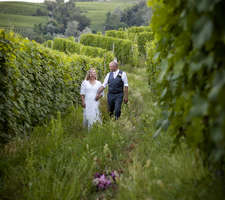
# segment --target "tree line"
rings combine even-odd
[[[48,18],[48,22],[42,23],[35,25],[34,30],[39,36],[36,40],[40,42],[44,40],[52,39],[56,36],[62,35],[63,36],[72,36],[76,37],[80,33],[86,29],[87,32],[87,29],[90,24],[90,19],[85,16],[80,9],[81,8],[76,7],[75,2],[75,0],[69,0],[68,2],[64,2],[64,0],[49,1],[47,0],[44,3],[46,6]],[[37,10],[36,14],[42,14],[43,12],[44,11]]]
[[[151,8],[147,7],[146,1],[143,0],[131,7],[124,10],[119,9],[121,8],[117,8],[112,12],[108,12],[107,15],[106,21],[104,25],[104,29],[107,30],[116,30],[120,28],[125,28],[133,26],[140,26],[149,25],[152,13],[152,12]]]

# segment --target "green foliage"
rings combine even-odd
[[[153,34],[152,32],[148,32],[144,31],[145,32],[142,32],[137,35],[137,39],[138,49],[139,53],[143,55],[146,55],[146,46],[145,46],[147,42],[151,41],[152,39],[153,41]]]
[[[121,21],[122,16],[123,12],[118,8],[114,9],[116,10],[107,13],[106,16],[106,20],[104,26],[104,30],[118,30],[118,29],[127,27],[127,24],[126,24],[122,22]]]
[[[123,0],[124,1],[119,1],[101,2],[96,1],[88,2],[76,2],[76,6],[80,8],[83,13],[91,20],[90,28],[94,31],[96,32],[100,31],[104,31],[104,25],[106,21],[107,17],[107,13],[110,12],[115,9],[119,8],[122,10],[133,5],[134,3],[131,1],[126,1],[126,2]]]
[[[143,56],[142,55],[146,56],[146,46],[147,42],[153,40],[153,34],[150,27],[144,26],[140,26],[142,27],[132,27],[123,31],[123,30],[118,31],[116,30],[109,30],[105,32],[105,35],[109,37],[113,37],[123,39],[128,39],[128,38],[133,41],[133,47],[134,61],[132,62],[136,63],[135,66],[138,66],[139,58],[139,56]]]
[[[154,97],[156,97],[160,96],[160,90],[158,90],[157,79],[160,73],[161,72],[159,67],[157,67],[159,63],[159,54],[156,54],[156,45],[155,40],[151,40],[153,41],[148,42],[145,44],[146,48],[146,63],[148,74],[148,82],[151,90]]]
[[[111,30],[109,30],[105,32],[105,35],[109,37],[113,37],[123,39],[128,39],[128,37],[127,32],[123,31]]]
[[[81,44],[80,44],[76,42],[74,42],[70,40],[62,38],[54,38],[53,43],[53,49],[61,51],[67,53],[75,53],[80,54],[80,52]]]
[[[44,45],[50,48],[64,52],[68,54],[72,54],[74,53],[78,54],[83,55],[94,58],[98,57],[103,59],[104,60],[104,64],[108,64],[109,62],[113,60],[114,56],[112,52],[105,49],[99,48],[98,47],[86,46],[71,40],[71,39],[58,38],[54,38],[54,40],[52,41],[46,41]]]
[[[0,92],[1,90],[0,103],[0,132],[1,142],[9,139],[17,134],[25,133],[24,131],[32,129],[33,126],[41,124],[47,119],[48,119],[58,111],[63,111],[69,106],[78,102],[79,100],[79,88],[81,83],[85,76],[86,71],[91,67],[97,68],[100,79],[103,75],[103,60],[99,58],[89,58],[85,56],[72,55],[68,56],[63,53],[46,48],[35,42],[32,42],[14,34],[1,31],[0,34],[0,61],[1,65],[0,72]]]
[[[152,31],[151,27],[147,26],[133,26],[127,29],[128,31],[128,33],[138,33],[146,31],[147,32],[151,32]]]
[[[41,19],[38,17],[30,17],[37,14],[36,10],[39,9],[46,9],[46,7],[44,3],[38,4],[39,3],[17,2],[0,2],[0,13],[5,14],[0,16],[0,28],[4,23],[4,27],[7,27],[11,25],[9,24],[13,24],[19,27],[20,27],[20,24],[24,27],[25,22],[30,28],[31,24],[31,23],[26,23],[28,18],[32,23],[32,28],[33,24],[37,24],[46,22],[49,21],[45,17]],[[102,2],[98,2],[94,1],[90,2],[75,2],[77,7],[79,7],[81,12],[91,20],[90,28],[94,31],[103,31],[107,12],[111,11],[118,7],[122,9],[122,10],[134,4],[133,2],[129,0],[130,1],[120,1]],[[17,15],[18,19],[15,18],[14,15]],[[23,17],[26,16],[26,19]],[[41,20],[36,20],[36,19],[40,19]],[[25,16],[20,16],[23,15]]]
[[[86,16],[81,13],[80,8],[79,8],[75,6],[75,2],[73,0],[66,2],[62,1],[58,0],[60,1],[45,1],[44,3],[48,11],[48,13],[49,17],[47,22],[36,25],[34,31],[40,34],[53,36],[56,34],[71,36],[72,33],[73,35],[72,29],[76,28],[76,30],[74,30],[74,35],[77,35],[79,31],[83,31],[86,27],[90,25],[90,20]]]
[[[29,28],[33,28],[34,24],[42,23],[46,21],[47,19],[47,17],[33,16],[25,16],[21,15],[9,14],[0,13],[0,27],[20,27]]]
[[[1,6],[0,13],[8,14],[21,15],[27,16],[31,16],[35,15],[37,9],[45,10],[45,8],[44,4],[31,3],[25,2],[0,2],[0,8]]]
[[[160,93],[160,104],[163,109],[163,118],[161,122],[161,129],[169,128],[168,131],[176,135],[178,141],[181,136],[185,136],[189,144],[193,147],[199,147],[205,154],[206,159],[212,161],[217,161],[221,167],[224,160],[225,152],[225,116],[224,112],[225,108],[224,100],[225,88],[225,64],[225,58],[222,52],[225,52],[225,43],[224,41],[225,27],[222,19],[224,18],[225,2],[221,0],[215,1],[208,1],[202,0],[193,2],[192,0],[174,1],[170,0],[165,2],[154,0],[150,0],[148,5],[153,7],[154,13],[151,23],[151,27],[154,34],[155,56],[150,55],[149,69],[157,67],[161,73],[155,78],[158,80],[157,89]]]
[[[54,44],[53,40],[48,40],[42,44],[45,45],[43,46],[50,48],[54,49],[53,48],[53,44]]]
[[[126,9],[122,14],[121,18],[121,22],[125,24],[129,27],[134,26],[143,26],[148,25],[151,18],[151,14],[152,14],[151,8],[148,8],[146,4],[146,3],[147,2],[142,0],[138,2],[133,6],[131,7]]]
[[[104,59],[104,63],[107,65],[113,60],[115,56],[114,55],[111,51],[108,51],[104,49],[96,47],[82,45],[80,50],[80,54],[83,55],[84,55],[95,58],[95,57],[99,57],[103,59]]]
[[[142,26],[136,27],[138,26],[133,26],[127,29],[128,34],[128,38],[133,41],[136,40],[137,35],[141,33],[142,32],[152,32],[151,28],[148,26]]]
[[[209,171],[205,168],[202,160],[198,152],[190,149],[184,141],[176,151],[172,153],[170,151],[173,145],[172,137],[169,135],[163,134],[154,139],[151,134],[152,128],[149,134],[144,134],[139,137],[139,143],[137,147],[129,156],[132,160],[129,166],[126,170],[126,174],[121,181],[119,187],[119,191],[116,200],[133,199],[137,200],[142,199],[173,200],[175,199],[192,200],[202,199],[207,200],[215,200],[213,199],[221,200],[224,198],[223,183],[218,180],[213,181],[213,180],[209,175]]]
[[[144,0],[137,2],[133,5],[129,7],[124,10],[121,10],[120,7],[119,7],[114,10],[107,13],[104,28],[106,30],[117,30],[120,28],[130,27],[133,26],[139,26],[148,25],[152,14],[151,8],[148,8],[145,0],[143,1]]]
[[[81,37],[80,41],[82,44],[91,46],[98,47],[109,50],[109,51],[113,51],[119,62],[126,63],[132,63],[133,59],[133,50],[132,41],[128,40],[119,39],[111,37],[109,37],[93,34],[83,34]]]

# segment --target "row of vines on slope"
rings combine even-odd
[[[77,54],[84,55],[90,57],[94,57],[92,58],[98,57],[103,58],[106,64],[113,60],[114,58],[114,54],[110,51],[108,51],[105,49],[100,48],[96,47],[82,45],[82,44],[71,40],[66,38],[56,38],[53,40],[48,40],[44,45],[44,46],[70,54],[76,53]]]
[[[124,29],[114,30],[109,30],[105,32],[105,35],[108,37],[113,37],[123,39],[128,39],[133,41],[137,35],[143,32],[152,32],[150,27],[148,26],[142,26],[136,27],[138,26],[135,26],[131,27],[127,29],[123,30]]]
[[[80,43],[82,43],[84,45],[96,47],[100,47],[101,48],[106,49],[109,51],[113,51],[114,54],[120,62],[124,64],[133,63],[134,54],[135,50],[134,52],[133,42],[129,40],[115,38],[111,37],[107,37],[102,35],[92,34],[84,34],[81,36]]]
[[[149,0],[148,4],[153,8],[154,12],[151,23],[151,28],[154,34],[154,40],[149,44],[147,61],[149,72],[150,84],[157,80],[154,86],[156,92],[159,97],[160,103],[163,109],[161,125],[156,135],[164,128],[170,133],[177,135],[177,143],[183,136],[192,147],[201,149],[206,161],[218,163],[221,168],[225,155],[225,103],[224,99],[225,93],[225,58],[224,54],[225,50],[225,42],[224,38],[225,32],[224,15],[225,5],[225,1],[221,0],[214,1],[206,0],[193,1],[191,0],[169,0],[165,1]]]
[[[75,54],[68,56],[64,53],[46,48],[35,42],[24,39],[17,35],[11,32],[0,31],[0,114],[0,142],[6,141],[15,135],[23,133],[34,126],[42,123],[56,113],[56,111],[64,111],[70,105],[78,102],[79,89],[81,82],[84,78],[86,71],[93,66],[97,68],[100,78],[103,76],[104,71],[103,64],[103,60],[99,58],[91,58],[84,56],[80,56]]]

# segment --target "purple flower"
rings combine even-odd
[[[115,182],[116,180],[116,178],[118,175],[116,171],[113,171],[107,175],[103,174],[105,173],[99,174],[101,173],[97,173],[93,176],[95,177],[93,180],[93,184],[96,185],[97,189],[100,190],[104,190],[111,186],[112,186],[112,182]]]
[[[101,174],[97,172],[95,175],[95,178],[100,178]]]
[[[111,172],[111,176],[115,182],[116,178],[115,180],[116,177],[115,172],[113,171]]]
[[[108,186],[111,185],[111,181],[107,179],[106,182],[107,187]]]
[[[104,180],[105,179],[105,175],[103,173],[99,178],[101,179],[99,180]]]
[[[99,189],[105,189],[105,188],[104,184],[101,184],[101,182],[98,186]]]

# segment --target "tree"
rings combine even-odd
[[[142,1],[138,3],[130,8],[126,9],[123,11],[122,11],[118,8],[117,8],[112,12],[107,13],[107,15],[105,25],[105,30],[111,30],[116,29],[133,26],[137,26],[148,25],[150,21],[152,12],[151,9],[152,8],[148,8],[145,1]]]
[[[123,13],[121,17],[121,22],[125,23],[126,24],[130,27],[131,26],[140,26],[149,24],[151,15],[151,9],[147,7],[146,3],[145,1],[141,1],[141,2],[130,8],[126,9]]]
[[[66,29],[65,34],[67,36],[72,36],[77,37],[79,34],[79,28],[78,30],[79,26],[79,22],[75,21],[71,21],[73,22],[69,22]]]
[[[121,22],[121,18],[123,13],[119,8],[117,8],[112,12],[108,12],[107,15],[105,25],[105,30],[113,30],[126,27],[127,25]]]
[[[75,0],[71,0],[67,2],[64,2],[64,0],[58,0],[54,1],[45,1],[46,9],[47,7],[49,19],[47,23],[43,23],[36,26],[34,30],[38,33],[45,35],[52,35],[59,34],[63,35],[67,34],[71,35],[79,35],[78,31],[82,31],[87,27],[90,25],[90,21],[86,16],[82,15],[80,8],[76,7],[75,4]],[[74,30],[75,32],[72,31]]]
[[[92,30],[88,27],[87,27],[80,33],[83,34],[92,33]]]

